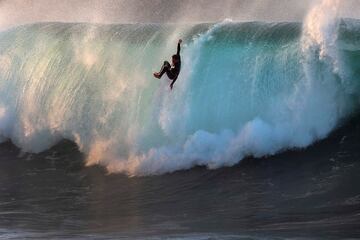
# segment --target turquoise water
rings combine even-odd
[[[304,148],[327,136],[344,120],[356,112],[359,104],[359,74],[360,42],[358,37],[360,25],[355,19],[333,20],[330,31],[325,27],[318,40],[311,35],[313,30],[299,23],[238,23],[227,21],[214,24],[177,25],[157,24],[99,25],[75,23],[48,23],[20,26],[0,34],[0,132],[4,140],[9,139],[25,152],[42,152],[63,139],[68,139],[75,142],[86,156],[88,165],[101,164],[111,172],[121,172],[131,175],[159,174],[201,165],[211,168],[234,165],[247,156],[262,157],[293,148]],[[179,38],[184,40],[181,52],[183,68],[172,92],[169,88],[169,81],[165,76],[160,81],[152,77],[152,73],[159,70],[163,61],[168,60],[176,50],[176,45]]]

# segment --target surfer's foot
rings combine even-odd
[[[155,76],[153,77],[160,79],[160,74],[155,72],[153,75]]]

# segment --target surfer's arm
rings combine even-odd
[[[179,38],[177,49],[177,55],[181,56],[180,55],[180,49],[181,49],[180,45],[182,42],[181,38],[180,40]]]

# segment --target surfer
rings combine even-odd
[[[167,74],[168,78],[172,80],[170,87],[172,89],[174,84],[178,77],[180,70],[181,66],[180,49],[180,44],[183,42],[181,41],[183,40],[179,39],[177,48],[177,52],[176,54],[172,56],[172,66],[168,61],[164,61],[163,65],[160,71],[153,74],[156,78],[160,79],[163,75],[165,73]]]

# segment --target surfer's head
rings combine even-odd
[[[180,60],[178,55],[172,55],[172,62],[174,65],[180,61],[178,60]]]

